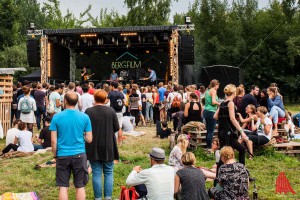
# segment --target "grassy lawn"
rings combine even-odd
[[[259,199],[300,199],[300,168],[299,157],[286,156],[282,154],[276,153],[271,149],[266,149],[263,151],[256,152],[254,160],[246,160],[246,166],[250,171],[251,175],[257,179],[257,183]],[[33,170],[34,166],[52,159],[52,153],[46,153],[23,158],[16,158],[0,160],[0,173],[1,177],[0,182],[0,194],[7,192],[25,192],[34,191],[44,200],[51,200],[57,199],[58,190],[55,186],[55,169],[51,168],[46,168],[38,170]],[[115,166],[115,171],[114,175],[115,179],[114,188],[113,199],[118,199],[120,191],[120,186],[125,185],[125,181],[130,172],[135,165],[140,165],[144,168],[149,168],[149,161],[147,155],[152,147],[160,147],[165,148],[168,156],[170,151],[168,148],[168,140],[153,139],[155,127],[137,128],[137,130],[145,131],[146,135],[136,138],[132,137],[128,137],[119,149],[122,160],[128,160],[132,164],[126,164],[120,163]],[[275,194],[275,182],[279,172],[284,172],[289,180],[293,189],[296,191],[296,195],[289,194],[283,195]],[[214,162],[214,156],[205,154],[200,148],[194,152],[197,158],[197,165],[208,167],[212,166]],[[87,199],[93,199],[92,183],[90,180],[86,187],[87,195]],[[75,191],[73,186],[71,186],[70,193],[70,199],[75,199]],[[4,140],[0,140],[0,149],[4,148]],[[253,184],[251,184],[250,196],[252,197]],[[207,182],[207,187],[211,187],[213,182]]]

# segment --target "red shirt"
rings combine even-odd
[[[88,91],[89,94],[93,95],[95,91],[95,89],[91,87],[90,87]]]

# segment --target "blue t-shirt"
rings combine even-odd
[[[77,110],[71,109],[67,109],[63,111],[54,115],[49,130],[57,132],[57,156],[70,156],[85,153],[85,149],[84,132],[88,132],[92,131],[91,122],[88,115]]]
[[[159,96],[159,101],[162,102],[164,101],[164,95],[166,91],[166,88],[162,87],[161,86],[158,90]]]

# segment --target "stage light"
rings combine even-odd
[[[185,16],[185,24],[191,24],[191,17],[189,16]]]
[[[146,53],[149,54],[151,52],[148,50],[146,50]]]
[[[97,37],[97,34],[81,34],[80,37]]]
[[[112,38],[112,43],[116,42],[115,41],[115,38],[113,36]]]
[[[100,40],[98,39],[97,41],[97,45],[100,45]]]
[[[169,38],[167,33],[164,33],[163,40],[168,40]]]
[[[83,55],[85,53],[81,52],[80,51],[80,55]]]
[[[139,35],[135,32],[125,32],[120,34],[122,36],[135,36]]]
[[[35,24],[33,23],[29,23],[29,28],[32,30],[36,29],[35,28]]]
[[[51,75],[51,43],[48,43],[47,46],[47,76],[50,77]]]
[[[108,55],[108,52],[105,52],[106,55]]]
[[[77,46],[80,46],[80,41],[78,40],[77,42]]]
[[[118,38],[116,41],[116,46],[118,46],[119,42],[118,43]]]
[[[125,41],[127,41],[127,37],[125,35],[124,40]]]

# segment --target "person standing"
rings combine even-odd
[[[62,105],[63,105],[61,101],[61,94],[63,91],[63,86],[59,84],[55,85],[55,91],[51,92],[49,96],[49,101],[48,112],[52,115],[56,113],[60,113],[62,109]],[[53,111],[52,109],[53,106]]]
[[[205,96],[205,103],[203,115],[205,119],[207,132],[206,136],[207,148],[210,152],[211,151],[213,135],[214,135],[214,132],[217,121],[213,117],[220,104],[218,101],[217,91],[219,88],[219,81],[214,79],[210,82],[209,89],[206,91]]]
[[[74,184],[76,191],[76,199],[86,199],[86,194],[84,188],[88,181],[87,158],[85,148],[85,142],[90,143],[92,142],[92,131],[91,122],[88,116],[84,113],[83,113],[74,108],[78,101],[78,95],[74,92],[67,92],[64,99],[65,110],[54,115],[50,126],[52,151],[56,159],[56,184],[59,188],[58,200],[63,200],[68,199],[68,194],[69,182],[71,173],[73,174]]]
[[[87,157],[90,162],[92,169],[92,180],[93,184],[94,196],[95,200],[102,200],[102,173],[104,173],[104,199],[112,199],[113,184],[113,180],[114,160],[119,160],[119,156],[117,144],[115,134],[119,129],[119,125],[118,118],[115,111],[110,107],[104,105],[107,98],[107,93],[103,90],[95,90],[94,96],[95,106],[87,109],[85,112],[89,117],[91,121],[93,129],[93,139],[92,143],[87,143],[86,146]]]
[[[83,94],[82,88],[79,81],[75,81],[75,85],[76,87],[75,91],[81,95]]]
[[[118,140],[119,143],[121,143],[122,139],[122,123],[123,115],[122,110],[125,103],[125,99],[123,94],[122,93],[118,91],[118,84],[117,82],[113,82],[111,83],[112,91],[110,91],[107,97],[110,101],[110,107],[112,107],[115,111],[117,115],[119,123]]]
[[[118,80],[118,74],[114,71],[116,70],[112,70],[112,73],[110,75],[110,81],[115,82],[119,81]]]
[[[89,82],[89,89],[88,93],[92,95],[93,95],[95,91],[94,84],[93,82]]]
[[[82,108],[81,111],[84,112],[85,112],[86,109],[92,107],[94,103],[94,99],[93,95],[92,95],[88,93],[89,89],[89,86],[87,84],[83,84],[82,86],[83,94],[81,97],[82,104]]]
[[[37,109],[36,114],[36,121],[38,130],[42,129],[41,128],[41,116],[43,119],[43,121],[46,117],[46,93],[42,91],[42,86],[43,85],[39,84],[37,85],[37,89],[34,94],[34,98],[36,102]]]
[[[153,69],[152,70],[149,66],[148,71],[150,74],[148,78],[145,79],[150,80],[150,85],[154,85],[155,86],[156,85],[157,77],[156,73]]]
[[[246,107],[250,104],[254,105],[257,109],[258,105],[256,97],[259,93],[259,87],[255,85],[252,85],[251,88],[251,92],[248,94],[247,94],[244,96],[243,97],[240,108],[240,111],[243,118],[246,118],[247,114],[246,113]]]
[[[30,95],[30,88],[27,86],[23,86],[22,90],[24,94],[24,96],[20,98],[19,102],[18,103],[18,109],[21,113],[20,118],[21,121],[27,123],[27,127],[29,131],[33,132],[33,124],[36,123],[35,114],[33,113],[37,110],[36,101]]]
[[[89,76],[88,75],[88,73],[86,67],[83,67],[83,70],[81,72],[81,79],[82,83],[87,79],[85,77]]]

